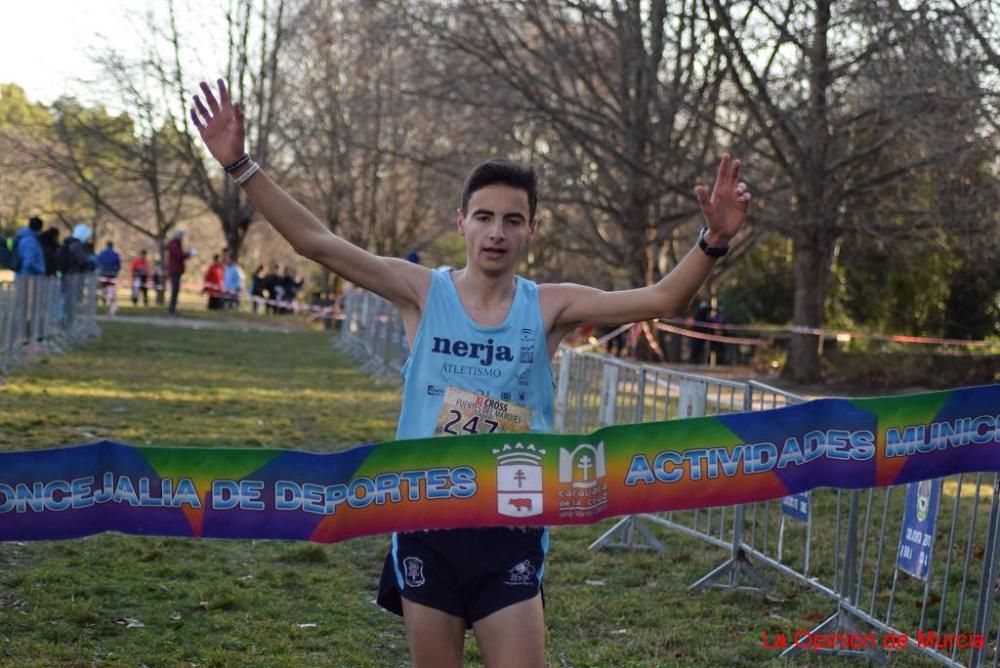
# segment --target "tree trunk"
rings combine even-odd
[[[817,328],[822,327],[833,245],[808,218],[797,231],[794,241],[793,272],[795,289],[794,296],[794,325],[798,327]],[[782,374],[785,378],[799,382],[815,382],[821,379],[821,372],[819,348],[820,338],[814,334],[793,334],[790,341],[787,361]]]

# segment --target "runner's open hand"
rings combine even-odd
[[[201,82],[200,87],[207,103],[207,108],[197,93],[193,98],[196,109],[190,108],[190,116],[207,148],[216,160],[223,166],[231,164],[244,155],[245,129],[243,113],[238,104],[231,103],[225,83],[222,79],[217,79],[219,98],[218,101],[206,82]]]
[[[706,186],[700,183],[695,190],[707,226],[706,241],[712,246],[720,247],[726,245],[736,234],[742,226],[748,210],[751,196],[745,183],[738,181],[741,165],[740,160],[732,160],[730,154],[724,154],[720,163],[716,180],[710,197]]]

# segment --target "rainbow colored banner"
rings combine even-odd
[[[483,526],[582,524],[618,515],[738,504],[766,500],[821,487],[864,488],[900,484],[958,473],[1000,470],[1000,385],[921,394],[856,400],[820,400],[774,410],[608,427],[583,436],[523,433],[437,438],[364,445],[330,455],[288,450],[139,447],[107,441],[75,447],[0,453],[0,541],[66,539],[107,531],[170,536],[303,540],[330,542],[389,531]]]

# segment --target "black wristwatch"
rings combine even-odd
[[[708,245],[705,236],[708,229],[707,227],[703,227],[698,238],[698,246],[701,250],[703,252],[710,257],[717,258],[725,256],[728,252],[730,248],[729,245],[722,247],[715,247]]]

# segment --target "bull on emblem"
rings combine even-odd
[[[510,498],[508,501],[509,505],[513,506],[516,511],[524,510],[530,512],[532,509],[532,498]]]

